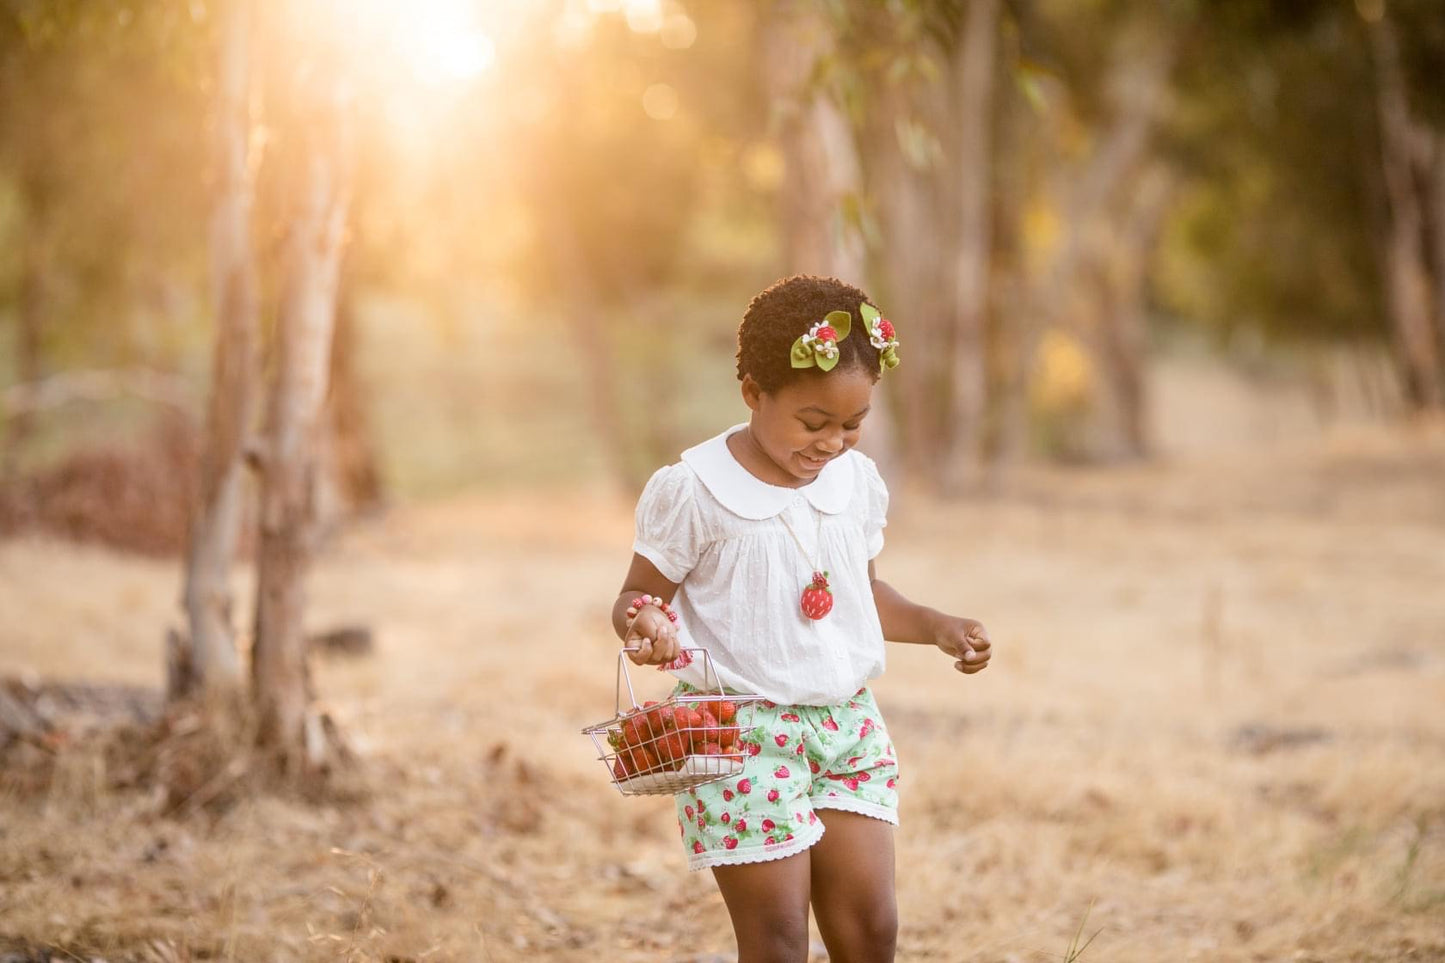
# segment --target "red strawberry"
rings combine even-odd
[[[624,781],[629,778],[630,774],[621,757],[620,755],[614,760],[613,773],[614,777],[619,781]]]
[[[687,741],[683,734],[674,731],[660,738],[657,742],[655,751],[658,757],[664,764],[683,762],[688,754],[688,746]],[[667,768],[675,768],[675,766],[667,766]]]
[[[895,339],[895,329],[891,322],[885,318],[879,321],[878,326],[880,333],[885,340],[891,341]]]
[[[787,734],[780,734],[775,737],[776,743],[780,748],[786,746],[789,740]]]
[[[859,773],[857,777],[859,782],[867,782],[871,780],[871,776],[868,772],[864,771]]]
[[[809,765],[811,772],[816,775],[820,772],[820,768],[819,764],[815,761],[810,760]]]
[[[698,799],[696,803],[698,812],[701,813],[705,812],[705,804],[702,799]]]
[[[720,821],[724,824],[730,823],[731,819],[730,813],[725,812],[720,815]]]
[[[644,708],[648,708],[646,714],[653,735],[658,735],[670,728],[673,720],[669,718],[671,711],[669,707],[663,706],[654,701],[644,702]]]
[[[796,749],[795,754],[798,755],[803,755],[805,751],[805,747],[803,744],[799,744]]]
[[[894,788],[896,784],[896,777],[890,777],[887,781],[886,786],[889,788]]]
[[[702,744],[699,751],[704,755],[723,755],[723,747],[715,742],[707,742]]]
[[[723,842],[726,849],[730,850],[735,849],[738,844],[738,839],[730,835],[724,837]]]
[[[697,818],[697,825],[700,831],[706,830],[706,821],[704,816],[700,815]]]
[[[802,596],[801,607],[804,614],[809,618],[815,620],[823,618],[831,611],[833,604],[833,597],[828,585],[827,572],[814,572],[812,581],[805,589]]]
[[[761,750],[761,746],[756,743],[744,743],[748,756],[757,756]]]
[[[820,342],[836,342],[838,338],[836,329],[829,325],[824,325],[817,330],[814,338]]]
[[[704,850],[703,844],[699,841],[694,841],[693,848],[694,853],[701,854]]]
[[[718,744],[724,748],[729,748],[737,738],[739,734],[739,730],[737,726],[724,726],[718,732]]]
[[[825,729],[835,732],[839,731],[839,728],[835,720],[830,715],[825,718],[822,724]]]
[[[744,778],[739,781],[737,785],[737,791],[741,794],[745,795],[750,794],[752,788],[750,779]]]
[[[780,792],[776,789],[772,789],[768,791],[767,797],[770,802],[776,802],[780,797]],[[763,828],[771,828],[766,826]]]
[[[737,710],[736,704],[730,701],[722,701],[717,704],[716,716],[723,724],[729,724],[735,721]]]
[[[765,832],[771,832],[775,827],[774,821],[769,818],[764,818],[761,824],[761,829]]]
[[[731,801],[734,797],[734,793],[728,789],[724,789],[722,794],[724,801]]]
[[[695,817],[695,813],[693,807],[690,805],[685,805],[685,813],[689,821],[693,820]]]
[[[873,731],[874,725],[874,721],[870,718],[866,718],[859,729],[859,739],[865,738]]]
[[[737,822],[735,828],[740,832],[744,832],[747,828],[747,824],[745,819],[740,818]]]
[[[777,841],[775,837],[770,835],[771,836],[766,837],[765,842],[768,845],[776,845]]]
[[[718,720],[709,710],[703,709],[698,714],[697,731],[693,733],[694,742],[713,740],[719,725]]]
[[[773,774],[776,779],[787,779],[790,775],[789,769],[783,765],[779,765]]]
[[[794,713],[784,713],[780,715],[780,720],[791,722],[801,722],[800,716]]]

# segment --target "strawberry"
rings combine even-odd
[[[786,766],[781,765],[773,772],[774,777],[781,780],[789,778],[790,772]]]
[[[693,853],[700,854],[704,852],[703,844],[699,841],[694,841],[693,848]]]
[[[701,745],[700,752],[702,755],[719,756],[723,754],[723,747],[715,742],[706,742]]]
[[[837,330],[830,325],[824,325],[815,332],[814,336],[817,341],[823,343],[832,342],[836,343],[838,339]]]
[[[722,793],[724,801],[731,801],[734,797],[734,793],[729,789],[725,788]]]
[[[839,731],[839,728],[835,720],[829,715],[824,720],[822,724],[824,729],[834,732]]]
[[[739,734],[739,729],[735,726],[725,726],[718,731],[718,744],[725,749],[733,745]]]
[[[802,596],[801,607],[804,614],[809,618],[815,620],[823,619],[833,608],[833,595],[828,587],[827,572],[814,572],[812,581],[805,589]]]
[[[723,842],[726,849],[731,850],[736,848],[738,844],[737,838],[730,835],[724,837]]]
[[[895,340],[895,329],[891,322],[885,318],[880,320],[878,323],[879,332],[885,340],[890,341]]]
[[[666,734],[657,740],[655,751],[665,768],[672,769],[677,767],[670,764],[683,762],[688,754],[688,744],[685,736],[681,733],[675,731]]]
[[[695,813],[693,807],[690,805],[685,805],[685,813],[690,823],[695,817]]]
[[[737,707],[735,703],[726,700],[718,703],[717,708],[716,716],[722,723],[727,724],[734,722],[736,717]]]
[[[748,755],[751,756],[757,756],[761,751],[761,746],[757,743],[741,743],[745,748]]]
[[[761,825],[761,830],[765,832],[770,832],[775,828],[775,824],[773,820],[769,818],[763,818]]]
[[[797,723],[801,721],[800,716],[794,713],[784,713],[780,715],[780,719],[784,721]]]
[[[765,840],[766,845],[776,845],[777,841],[775,837],[770,834]]]
[[[731,815],[727,812],[723,812],[720,817],[720,821],[724,824],[730,823],[731,819]]]
[[[809,765],[811,772],[816,775],[820,772],[820,768],[819,764],[815,761],[810,760]]]
[[[741,818],[737,820],[735,827],[738,832],[745,832],[747,828],[747,824],[745,819]]]
[[[626,780],[631,776],[621,756],[620,755],[615,759],[612,772],[615,778],[618,782]]]
[[[653,734],[658,736],[668,728],[668,723],[673,720],[667,718],[670,714],[670,707],[663,706],[654,701],[648,701],[643,704],[647,710],[645,714]]]
[[[751,790],[751,783],[750,779],[745,778],[738,781],[737,788],[738,793],[745,795],[750,794]]]
[[[772,789],[767,793],[767,797],[770,802],[776,802],[780,797],[780,792],[776,789]],[[765,825],[764,829],[772,828]]]
[[[788,743],[789,739],[786,734],[778,734],[775,738],[775,742],[779,748],[785,747]]]
[[[795,754],[798,755],[803,755],[805,751],[805,747],[803,744],[799,744],[796,749]]]
[[[707,708],[698,713],[699,719],[697,731],[693,735],[694,743],[703,742],[715,739],[718,726],[718,721]]]

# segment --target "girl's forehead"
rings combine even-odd
[[[802,378],[784,387],[779,393],[779,402],[798,413],[808,410],[835,416],[848,417],[860,414],[870,406],[874,380],[864,371],[856,366]]]

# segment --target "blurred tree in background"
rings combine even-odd
[[[721,5],[662,0],[558,0],[525,6],[433,0],[406,11],[360,2],[331,31],[358,59],[353,190],[339,290],[326,459],[334,515],[391,489],[406,495],[597,475],[631,487],[735,407],[731,334],[750,294],[790,271],[845,274],[868,288],[905,335],[905,365],[882,393],[896,471],[949,491],[968,488],[991,462],[1035,455],[1081,459],[1135,458],[1150,452],[1150,372],[1159,354],[1188,341],[1254,364],[1331,347],[1361,358],[1389,355],[1404,412],[1439,409],[1445,349],[1445,117],[1440,89],[1445,27],[1430,0],[1315,0],[1292,4],[1029,0],[771,0]],[[220,79],[216,66],[225,6],[211,1],[4,2],[0,25],[0,365],[10,494],[101,439],[139,439],[177,403],[199,425],[218,308],[207,287]],[[286,222],[283,179],[266,174],[280,131],[257,127],[253,236],[260,303],[276,304]],[[271,65],[265,101],[285,104],[289,80]],[[261,358],[273,358],[273,311],[258,316]],[[282,48],[262,33],[256,42],[267,59]]]

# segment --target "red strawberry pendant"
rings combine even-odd
[[[819,620],[826,616],[831,610],[833,606],[833,596],[828,586],[827,572],[815,572],[812,577],[812,581],[803,591],[801,601],[801,609],[806,616],[813,620]]]

